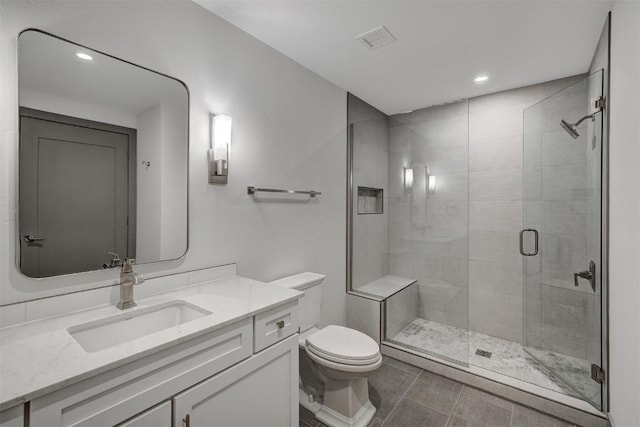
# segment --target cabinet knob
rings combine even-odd
[[[285,323],[284,320],[279,320],[276,324],[278,328],[278,329],[282,329],[285,327]]]

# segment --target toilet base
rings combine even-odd
[[[349,418],[323,405],[322,405],[320,409],[315,415],[317,419],[328,426],[335,427],[366,427],[373,418],[376,412],[376,408],[368,400],[353,417]]]
[[[373,418],[377,410],[368,399],[357,412],[350,418],[343,415],[317,401],[313,400],[304,390],[299,389],[299,404],[306,409],[313,413],[316,418],[327,426],[334,427],[366,427]]]

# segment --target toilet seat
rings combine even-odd
[[[306,347],[313,359],[322,364],[339,369],[343,369],[351,371],[358,371],[375,369],[372,365],[376,365],[381,361],[381,357],[378,344],[370,337],[358,331],[340,326],[334,325],[330,325],[306,337]]]

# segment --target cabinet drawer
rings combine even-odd
[[[299,325],[298,318],[298,303],[297,300],[282,306],[281,306],[259,314],[254,317],[254,352],[256,353],[273,344],[293,334],[298,332]]]

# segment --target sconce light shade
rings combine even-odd
[[[222,114],[216,115],[210,114],[210,146],[208,155],[209,159],[209,183],[222,184],[227,184],[229,154],[231,141],[232,117]]]
[[[429,193],[434,194],[435,194],[436,188],[436,176],[434,175],[429,175],[428,180],[428,189]]]
[[[413,185],[413,169],[411,168],[404,168],[404,185],[405,189],[411,189]]]

